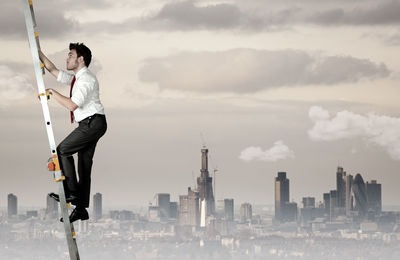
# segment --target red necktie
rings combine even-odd
[[[76,80],[76,77],[74,76],[71,82],[70,95],[70,99],[72,96],[72,91],[74,84]],[[74,122],[74,116],[73,111],[70,111],[71,124],[72,123]]]

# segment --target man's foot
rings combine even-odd
[[[66,197],[66,201],[67,203],[71,203],[76,202],[77,198],[77,197],[72,195],[68,197]],[[59,200],[59,195],[55,193],[49,193],[48,196],[52,198],[58,202],[59,202],[60,198]]]
[[[75,221],[80,219],[81,220],[85,220],[89,219],[89,215],[86,209],[84,208],[75,208],[72,212],[70,216],[69,215],[70,223],[76,222]],[[61,218],[60,221],[63,222],[63,218]]]

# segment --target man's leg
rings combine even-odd
[[[80,202],[80,206],[87,208],[89,207],[90,196],[91,178],[91,170],[93,162],[93,158],[96,146],[98,139],[83,149],[78,152],[78,166],[79,182],[78,182]]]
[[[77,152],[81,145],[79,142],[80,138],[81,140],[82,132],[77,128],[69,135],[58,145],[57,149],[60,165],[61,170],[65,177],[65,181],[63,183],[65,192],[67,198],[72,196],[77,197],[78,195],[78,185],[74,161],[73,154]]]

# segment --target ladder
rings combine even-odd
[[[42,107],[51,153],[51,163],[53,167],[49,166],[49,170],[53,171],[54,180],[58,186],[60,205],[68,247],[70,258],[72,260],[80,260],[75,235],[74,227],[72,223],[70,223],[68,208],[70,207],[70,203],[67,204],[64,190],[63,181],[65,178],[61,171],[56,149],[55,141],[49,111],[47,100],[51,97],[45,89],[43,77],[44,71],[44,64],[40,61],[38,52],[40,48],[39,41],[39,36],[33,8],[32,0],[22,0],[27,31],[32,58],[38,87],[39,97]]]

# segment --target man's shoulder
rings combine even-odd
[[[95,74],[93,73],[88,69],[84,70],[86,71],[83,71],[82,75],[79,77],[84,81],[93,82],[97,82],[97,78]]]

